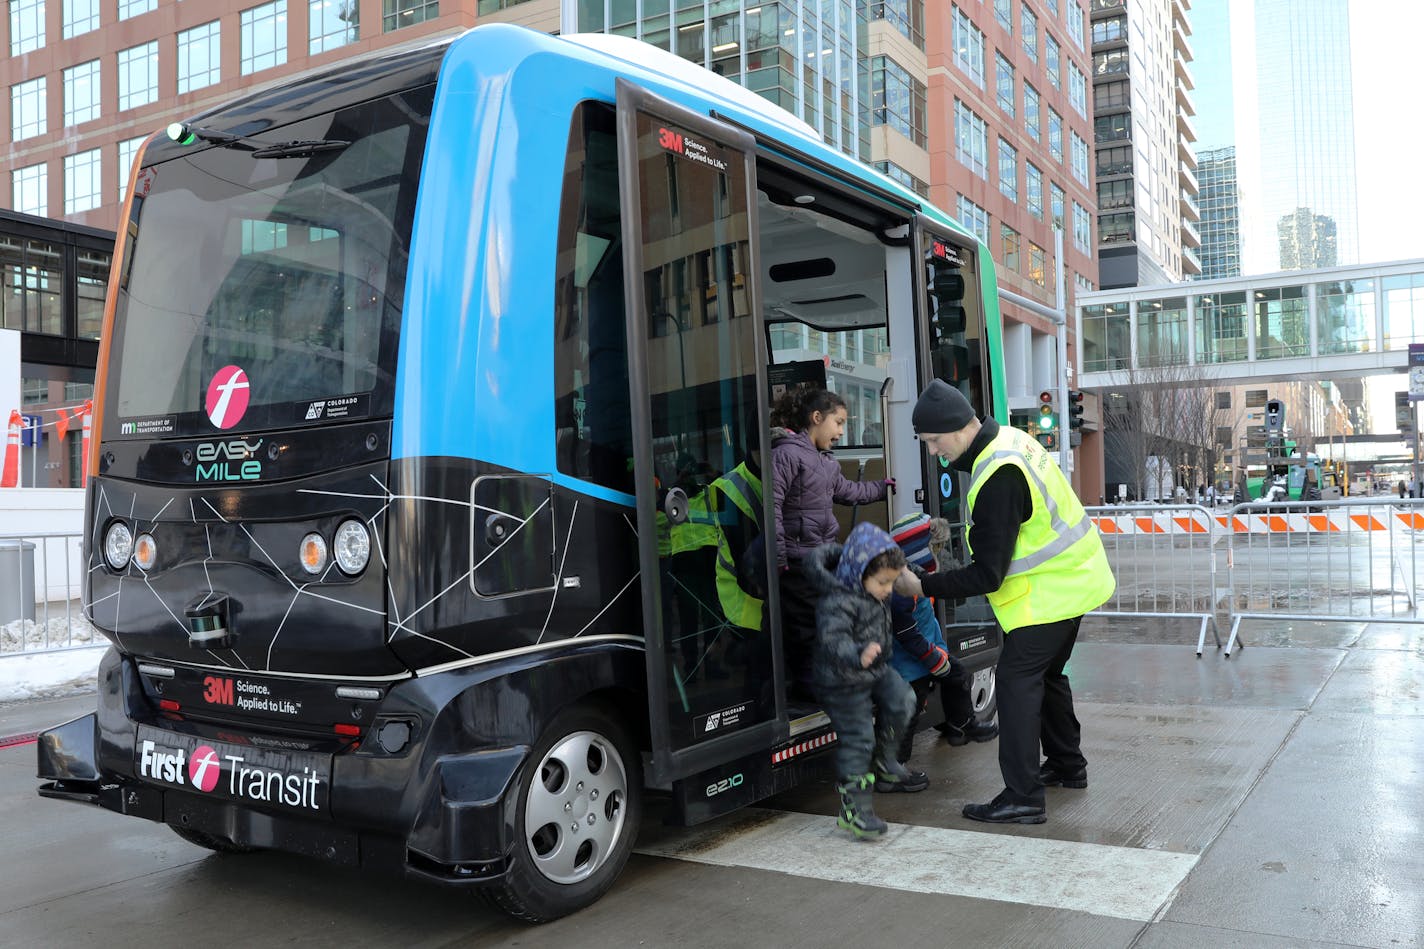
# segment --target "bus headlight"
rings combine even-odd
[[[343,522],[336,531],[334,539],[334,552],[337,565],[346,575],[353,576],[363,571],[369,561],[370,553],[370,535],[364,523],[354,519]]]
[[[145,572],[151,570],[156,562],[157,551],[156,542],[151,534],[144,533],[139,535],[133,545],[133,563]]]
[[[123,570],[128,564],[133,552],[133,539],[130,529],[121,521],[116,521],[107,529],[104,539],[104,555],[109,566],[114,570]]]
[[[303,537],[300,545],[299,558],[302,568],[308,573],[314,576],[319,575],[325,570],[328,562],[328,549],[325,539],[318,533],[312,532]]]

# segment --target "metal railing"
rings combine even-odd
[[[1223,614],[1230,619],[1230,632],[1222,654],[1227,658],[1244,642],[1240,636],[1242,621],[1254,619],[1305,621],[1376,621],[1424,623],[1420,608],[1420,549],[1424,544],[1424,501],[1366,498],[1335,501],[1253,501],[1219,509],[1187,504],[1132,504],[1086,508],[1099,530],[1118,581],[1115,597],[1093,614],[1102,616],[1175,617],[1201,619],[1196,655],[1203,653],[1207,625],[1211,626],[1218,648],[1223,648],[1216,617]]]
[[[1216,621],[1216,605],[1227,592],[1218,586],[1221,534],[1215,527],[1212,510],[1197,504],[1094,506],[1085,509],[1097,525],[1118,583],[1113,598],[1092,614],[1101,616],[1168,617],[1200,620],[1196,654],[1202,655],[1209,626],[1219,649],[1222,644]]]
[[[85,618],[81,602],[84,573],[82,535],[75,533],[0,534],[0,658],[92,645],[103,640]]]

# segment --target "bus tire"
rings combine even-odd
[[[482,891],[487,900],[503,912],[524,922],[543,923],[565,916],[595,902],[613,885],[631,854],[641,818],[641,758],[623,723],[601,707],[585,705],[563,710],[552,721],[533,748],[520,781],[516,811],[515,844],[505,878]]]
[[[228,854],[241,854],[257,852],[257,848],[238,844],[227,838],[191,828],[169,824],[170,829],[179,837],[192,844],[214,852]]]

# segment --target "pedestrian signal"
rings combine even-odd
[[[966,328],[966,316],[963,301],[965,293],[965,280],[958,267],[938,257],[931,257],[929,269],[928,303],[933,325],[941,337],[964,333]]]
[[[1057,435],[1052,432],[1040,432],[1036,437],[1039,443],[1047,450],[1053,451],[1057,449]]]
[[[1280,433],[1284,431],[1284,403],[1276,398],[1266,401],[1265,410],[1265,430],[1268,434],[1273,433]]]

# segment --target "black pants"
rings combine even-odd
[[[804,572],[799,558],[788,558],[789,569],[780,575],[780,590],[782,617],[782,628],[787,679],[790,685],[798,687],[803,694],[810,695],[812,691],[812,655],[817,636],[816,625],[816,608],[821,594]]]
[[[970,692],[970,675],[957,660],[951,657],[952,671],[940,679],[926,675],[910,683],[915,695],[915,710],[900,746],[900,759],[902,763],[910,759],[912,741],[922,715],[927,711],[931,693],[938,693],[945,723],[962,727],[974,717],[972,698]]]
[[[894,669],[884,668],[873,683],[851,688],[819,688],[816,694],[837,733],[834,755],[837,778],[843,781],[869,772],[876,754],[888,759],[895,755],[913,710],[915,698],[913,690]]]
[[[1040,744],[1047,763],[1061,771],[1074,771],[1087,766],[1080,748],[1080,724],[1074,712],[1070,682],[1063,672],[1075,644],[1082,616],[1057,622],[1020,628],[1006,634],[996,673],[1000,730],[999,760],[1004,783],[1015,803],[1043,806],[1046,792],[1038,779]]]

